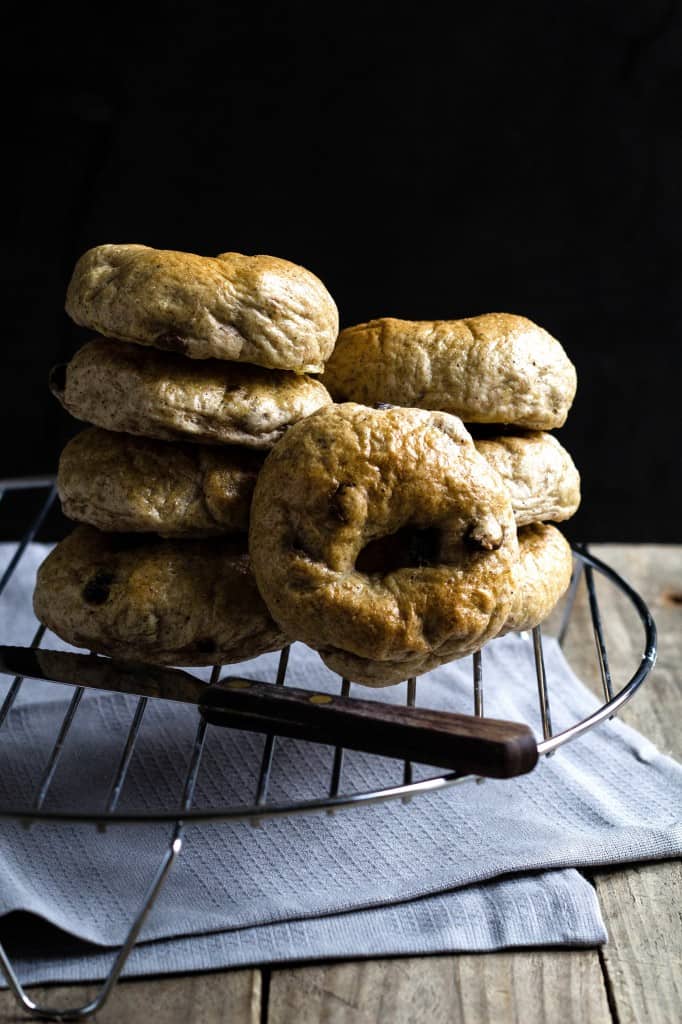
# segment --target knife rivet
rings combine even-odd
[[[251,687],[251,682],[246,680],[236,679],[227,681],[223,684],[226,688],[233,689],[245,689]]]
[[[309,702],[315,704],[327,704],[333,702],[333,697],[323,694],[315,694],[309,698]]]

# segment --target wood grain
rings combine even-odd
[[[592,1024],[610,1024],[611,1020],[597,952],[587,951],[532,951],[521,953],[501,953],[352,963],[274,972],[271,979],[268,1024],[283,1024],[294,1020],[302,1024],[482,1024],[521,1021],[525,1024],[545,1024],[549,1021],[588,1021]]]
[[[432,957],[434,958],[381,960],[273,971],[270,984],[268,1024],[319,1024],[369,1024],[380,1021],[401,1024],[418,1021],[433,1024],[454,1020],[453,1011],[457,998],[452,957]]]
[[[103,1009],[90,1019],[98,1024],[147,1024],[152,1021],[164,1024],[260,1024],[261,979],[259,971],[235,971],[209,974],[172,977],[154,980],[124,981],[117,985]],[[92,985],[30,988],[30,995],[35,1001],[57,1007],[70,1007],[83,1005],[97,994],[100,986]],[[28,1019],[9,992],[3,990],[0,994],[0,1024],[7,1024]]]

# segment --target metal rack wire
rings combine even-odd
[[[85,812],[77,808],[47,811],[44,805],[71,727],[85,690],[76,686],[57,729],[55,740],[31,801],[20,806],[0,807],[0,821],[14,819],[29,825],[36,821],[93,823],[101,832],[110,826],[130,826],[160,822],[173,823],[172,835],[122,946],[116,954],[107,977],[96,997],[84,1006],[59,1009],[35,1003],[23,987],[6,952],[0,943],[0,966],[15,997],[32,1018],[81,1021],[101,1009],[116,982],[172,866],[182,851],[187,826],[220,821],[249,821],[256,826],[262,819],[325,811],[330,812],[398,798],[406,801],[420,794],[475,780],[476,776],[447,773],[414,782],[412,763],[404,761],[401,780],[390,787],[361,792],[343,792],[344,748],[335,748],[326,797],[289,802],[267,802],[276,736],[266,736],[252,800],[248,806],[199,809],[192,807],[207,734],[207,721],[202,717],[196,730],[179,805],[171,810],[120,813],[118,805],[150,698],[139,696],[112,781],[99,812]],[[548,682],[540,626],[531,631],[543,739],[538,742],[538,754],[547,756],[613,715],[630,699],[648,676],[656,657],[656,629],[646,604],[625,580],[579,545],[574,548],[574,570],[558,635],[560,645],[566,638],[580,582],[585,582],[604,701],[590,716],[557,733],[553,732]],[[605,578],[625,595],[637,612],[643,629],[643,654],[630,679],[615,693],[595,583],[595,572]],[[47,492],[0,580],[0,596],[32,541],[37,537],[56,499],[56,488],[52,476],[0,481],[0,501],[6,492],[30,489]],[[484,716],[484,684],[481,652],[473,656],[473,713]],[[0,741],[24,680],[19,675],[12,681],[0,708]],[[280,654],[275,685],[285,686],[290,650],[286,647]],[[417,679],[407,681],[407,705],[416,704]],[[342,678],[339,690],[344,697],[352,694],[352,681]],[[37,648],[42,642],[46,627],[39,626],[30,645]],[[219,680],[222,666],[213,666],[211,683]]]

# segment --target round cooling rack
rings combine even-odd
[[[266,736],[252,803],[197,810],[192,804],[207,728],[205,718],[200,720],[186,774],[181,803],[173,809],[123,813],[116,809],[138,738],[148,701],[162,698],[139,697],[116,771],[101,811],[84,811],[80,808],[46,809],[44,805],[84,690],[76,686],[65,714],[57,725],[54,743],[33,798],[21,806],[0,807],[0,818],[16,818],[28,823],[35,820],[92,823],[102,826],[118,824],[130,825],[182,821],[186,824],[203,822],[261,820],[295,814],[344,809],[399,798],[409,798],[477,779],[477,776],[448,772],[413,782],[411,762],[404,762],[402,782],[393,786],[352,793],[340,792],[344,748],[335,748],[328,793],[325,797],[291,802],[269,802],[267,797],[276,736]],[[656,628],[648,608],[638,593],[608,565],[591,555],[583,545],[574,545],[574,572],[564,606],[557,640],[562,645],[571,621],[580,582],[585,581],[596,655],[603,691],[603,703],[587,717],[554,734],[552,727],[549,679],[545,667],[541,626],[531,631],[542,736],[537,744],[538,756],[548,755],[614,715],[628,702],[649,675],[656,658]],[[634,666],[631,677],[618,689],[614,688],[604,636],[604,628],[595,583],[597,573],[628,600],[636,612],[642,630],[643,650],[640,662]],[[30,541],[36,537],[56,498],[53,477],[0,482],[0,494],[13,488],[43,487],[49,492],[0,581],[0,594],[10,579]],[[22,677],[14,678],[0,708],[0,746],[3,729],[11,728],[11,711],[21,688]],[[483,666],[480,652],[473,656],[473,699],[475,714],[483,718]],[[289,647],[280,654],[276,683],[285,686],[289,659]],[[416,679],[409,679],[407,687],[407,705],[416,704]],[[46,630],[41,625],[34,636],[32,646],[40,646]],[[343,696],[350,696],[350,681],[340,679],[340,691]],[[214,666],[210,682],[217,682],[225,667]]]
[[[187,827],[220,822],[250,822],[256,826],[261,820],[325,811],[329,813],[399,798],[404,801],[469,781],[480,781],[478,776],[447,772],[414,781],[412,763],[402,761],[401,777],[392,785],[345,793],[342,788],[344,748],[336,747],[323,798],[275,801],[267,799],[277,736],[265,736],[259,768],[253,779],[252,797],[247,805],[198,808],[193,805],[209,723],[200,715],[183,783],[180,803],[172,808],[130,813],[117,809],[134,752],[141,742],[141,728],[149,703],[163,698],[138,696],[126,736],[111,769],[111,779],[96,810],[84,811],[78,807],[47,809],[45,804],[84,692],[82,687],[73,687],[66,711],[55,715],[54,741],[35,791],[19,805],[0,807],[0,820],[16,819],[29,826],[36,822],[95,824],[102,832],[111,826],[135,826],[166,822],[172,825],[169,841],[134,922],[97,997],[85,1006],[60,1010],[35,1004],[22,986],[3,947],[0,944],[0,967],[17,999],[31,1016],[64,1020],[86,1018],[101,1008],[113,987],[174,861],[180,856]],[[546,671],[541,627],[533,629],[531,638],[542,737],[537,740],[538,756],[549,755],[616,714],[630,700],[649,675],[656,659],[656,630],[651,614],[639,594],[613,569],[590,554],[582,544],[573,547],[574,569],[570,588],[564,600],[557,637],[562,646],[576,609],[576,597],[581,584],[585,585],[590,626],[604,701],[590,714],[555,733],[551,724],[551,681]],[[621,686],[614,685],[606,646],[604,625],[595,582],[596,577],[627,603],[643,639],[639,663],[631,666],[631,675]],[[9,582],[31,543],[54,514],[56,491],[53,477],[0,481],[0,497],[27,491],[43,492],[43,499],[0,579],[0,596]],[[11,681],[0,706],[0,754],[4,737],[11,736],[13,711],[24,680],[18,676]],[[475,715],[484,717],[484,684],[481,652],[473,656],[473,707]],[[286,686],[289,648],[280,653],[276,684]],[[407,680],[407,706],[416,705],[417,680]],[[31,645],[38,648],[44,639],[45,627],[39,626]],[[339,679],[340,695],[351,696],[351,682]],[[212,671],[211,682],[218,682],[223,668],[217,665]]]

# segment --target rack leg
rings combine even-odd
[[[553,732],[552,727],[550,708],[542,644],[541,626],[536,626],[532,631],[538,690],[538,694],[543,730],[543,736],[545,740],[550,738]]]
[[[563,648],[566,636],[570,623],[577,593],[578,588],[584,567],[583,561],[574,557],[572,576],[566,600],[566,603],[557,639],[559,646]]]
[[[604,636],[603,627],[596,591],[592,566],[587,565],[585,569],[585,577],[587,586],[589,603],[596,649],[603,689],[604,697],[606,702],[613,700],[613,690],[611,674]]]
[[[21,688],[24,678],[23,676],[19,675],[14,677],[13,681],[0,708],[0,727],[3,725],[7,717],[15,702]],[[37,630],[30,645],[33,648],[39,647],[46,630],[45,625],[40,625]]]
[[[34,519],[18,545],[0,580],[0,592],[1,594],[27,548],[40,529],[57,495],[56,482],[50,489],[47,496]]]
[[[414,707],[416,702],[416,677],[410,677],[407,681],[407,690],[406,703],[408,707]],[[403,785],[411,785],[413,781],[413,764],[409,761],[404,761],[403,768]],[[400,801],[404,804],[409,803],[411,796],[403,796]]]
[[[334,750],[334,755],[329,793],[331,798],[338,795],[343,764],[344,747],[338,746]],[[349,697],[351,682],[347,679],[342,677],[341,696],[345,698]]]
[[[474,703],[474,714],[478,717],[484,717],[483,689],[482,655],[480,650],[473,653],[473,681]]]
[[[267,733],[264,745],[255,800],[256,804],[261,805],[266,802],[275,743],[275,736]],[[285,684],[290,650],[290,646],[286,646],[281,651],[275,685],[281,686]],[[254,819],[252,823],[257,828],[260,824],[259,819]]]
[[[175,835],[165,853],[145,896],[143,904],[134,921],[114,961],[107,977],[96,997],[88,1003],[80,1007],[73,1007],[62,1009],[39,1004],[32,1000],[21,983],[2,944],[0,942],[0,966],[10,989],[18,1001],[32,1018],[37,1019],[63,1021],[83,1021],[102,1008],[117,981],[147,917],[155,902],[172,866],[182,849],[183,837]]]
[[[154,904],[174,862],[182,850],[184,823],[180,818],[176,823],[169,845],[146,893],[143,904],[135,918],[121,948],[115,958],[104,984],[95,998],[83,1006],[61,1009],[41,1005],[32,1000],[21,983],[4,948],[0,942],[0,966],[12,992],[31,1017],[38,1019],[47,1019],[59,1021],[78,1021],[86,1019],[101,1009],[117,981],[147,917]],[[190,809],[194,795],[206,736],[207,722],[202,718],[198,727],[186,775],[181,803],[182,811]],[[211,684],[219,679],[220,666],[215,666],[211,676]]]

